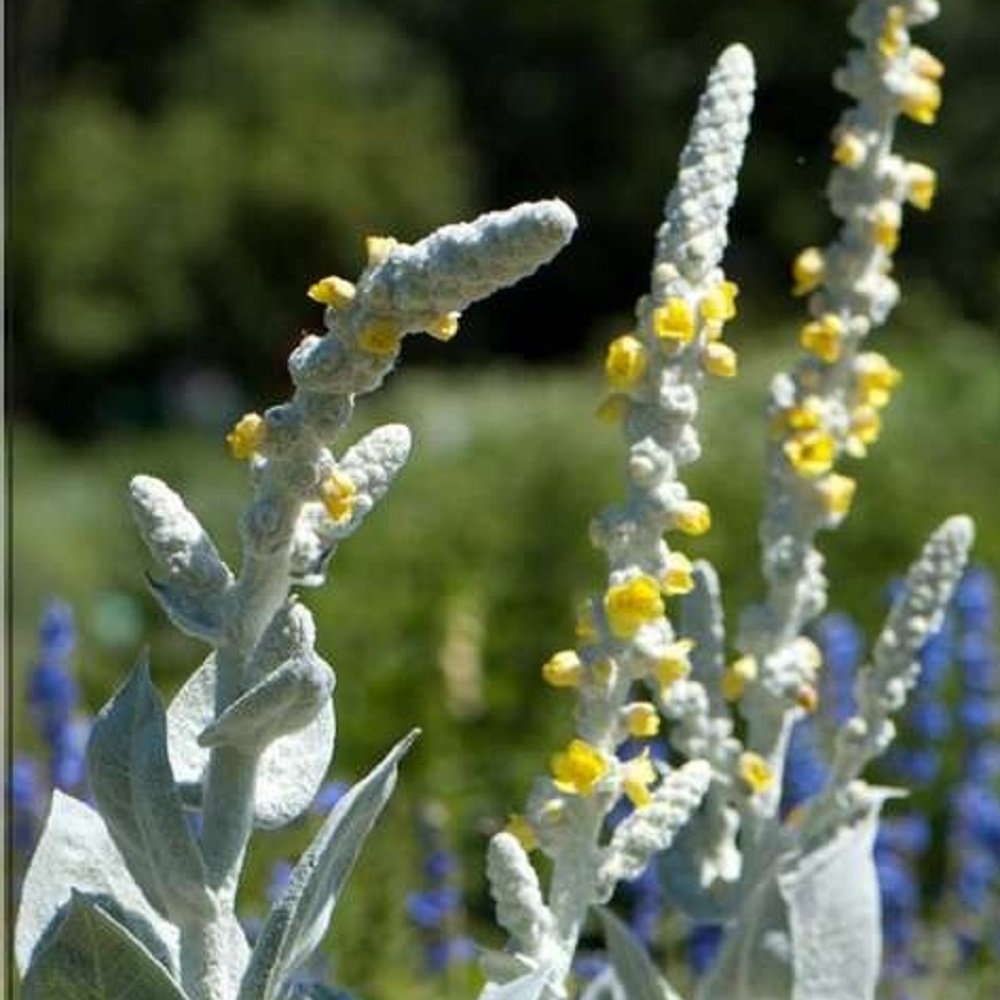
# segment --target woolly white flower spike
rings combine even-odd
[[[727,227],[728,215],[737,194],[737,179],[747,138],[755,84],[753,58],[744,45],[734,44],[724,51],[710,74],[680,160],[677,183],[666,202],[665,220],[657,236],[656,263],[674,267],[692,287],[706,281],[720,261],[728,240]]]
[[[929,637],[939,629],[946,606],[964,569],[974,536],[973,524],[968,517],[958,516],[949,519],[934,532],[910,570],[902,593],[895,603],[873,651],[871,665],[860,672],[855,687],[857,713],[839,730],[832,770],[831,783],[842,788],[859,775],[866,763],[883,752],[893,738],[895,730],[890,716],[901,710],[919,675],[918,652]]]
[[[932,124],[939,104],[942,64],[910,40],[910,28],[936,15],[936,4],[909,0],[861,0],[849,23],[861,45],[834,76],[835,85],[856,100],[832,133],[834,167],[827,190],[833,212],[842,221],[838,235],[826,248],[807,247],[793,261],[794,294],[808,297],[809,318],[799,333],[804,354],[792,372],[779,374],[773,382],[768,417],[773,438],[768,450],[765,507],[760,532],[767,598],[743,616],[737,645],[757,666],[742,706],[749,723],[747,744],[767,762],[775,774],[775,791],[758,802],[762,821],[777,811],[784,741],[795,717],[815,706],[816,694],[810,678],[812,655],[795,645],[803,628],[826,608],[827,588],[823,559],[814,544],[818,532],[837,527],[849,513],[855,490],[855,479],[836,471],[842,456],[862,457],[879,436],[882,412],[902,376],[880,353],[861,350],[866,337],[886,320],[898,297],[898,287],[889,276],[906,205],[927,210],[933,199],[937,176],[930,167],[905,161],[890,150],[897,120],[903,115],[921,124]]]
[[[511,936],[515,952],[529,963],[542,963],[551,957],[549,953],[557,947],[554,917],[544,902],[538,878],[523,847],[513,834],[501,832],[491,838],[487,856],[487,874],[491,893],[496,905],[497,920]]]
[[[704,760],[693,760],[670,772],[656,789],[648,805],[631,813],[617,826],[607,847],[598,876],[596,893],[597,901],[608,902],[618,881],[636,879],[645,869],[655,854],[668,848],[681,828],[688,822],[701,803],[711,783],[711,766]]]
[[[666,599],[690,592],[695,585],[693,565],[681,551],[669,548],[662,537],[665,530],[696,537],[711,527],[708,505],[690,496],[676,471],[697,458],[701,450],[693,423],[698,411],[698,391],[705,375],[727,376],[735,374],[735,353],[720,341],[724,323],[736,314],[737,287],[718,270],[753,95],[753,62],[744,47],[727,48],[711,75],[682,158],[677,188],[667,202],[666,220],[659,232],[649,293],[636,304],[636,328],[612,341],[604,364],[611,393],[597,415],[623,424],[628,450],[625,501],[598,514],[591,527],[592,542],[605,551],[609,568],[606,589],[589,601],[577,625],[578,648],[558,651],[542,667],[543,678],[555,688],[577,690],[576,737],[551,757],[551,776],[535,782],[525,817],[516,817],[511,826],[525,843],[537,842],[554,863],[547,903],[555,919],[560,949],[553,982],[567,974],[589,906],[610,894],[618,873],[648,860],[650,852],[667,844],[694,807],[687,792],[695,774],[708,785],[715,761],[733,757],[730,719],[721,727],[708,714],[709,699],[702,685],[689,679],[691,642],[678,638],[666,614]],[[667,717],[676,722],[672,738],[682,753],[709,759],[664,780],[646,750],[621,761],[615,751],[626,738],[647,739],[656,735],[662,722],[654,701],[635,700],[635,682],[645,683]],[[628,821],[602,874],[601,832],[606,817],[623,796],[635,807],[635,823]]]
[[[527,276],[554,257],[568,242],[577,226],[574,214],[561,200],[553,199],[486,214],[471,223],[446,226],[410,247],[385,236],[368,238],[369,263],[356,286],[336,276],[322,279],[310,288],[310,296],[327,305],[325,321],[330,337],[307,336],[289,360],[290,370],[297,388],[322,393],[367,392],[377,387],[392,367],[404,335],[422,330],[443,341],[456,334],[460,314],[468,305]]]
[[[324,582],[325,565],[333,554],[338,542],[354,533],[379,500],[383,497],[409,457],[412,439],[408,428],[399,423],[376,428],[350,448],[338,462],[324,456],[321,473],[323,500],[305,503],[296,526],[291,558],[291,573],[301,585],[316,586]]]

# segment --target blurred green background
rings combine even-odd
[[[540,275],[470,311],[452,345],[410,338],[403,370],[380,395],[363,401],[349,439],[380,420],[406,420],[415,431],[415,456],[377,514],[337,555],[331,585],[307,596],[319,619],[322,648],[339,672],[340,746],[333,773],[351,780],[411,724],[425,729],[394,804],[334,923],[338,978],[372,998],[442,992],[420,977],[419,939],[399,905],[406,887],[419,884],[419,859],[409,837],[417,804],[432,796],[449,804],[477,929],[490,937],[481,871],[485,835],[520,801],[551,748],[571,731],[565,698],[540,686],[539,663],[571,640],[574,601],[601,580],[601,562],[585,541],[588,518],[619,491],[621,451],[615,431],[593,422],[601,347],[643,289],[659,210],[706,70],[724,43],[743,39],[757,55],[761,89],[726,269],[742,284],[741,317],[730,336],[743,361],[738,381],[710,386],[705,415],[705,459],[690,471],[693,489],[713,506],[717,528],[690,548],[718,564],[732,611],[759,594],[756,543],[767,379],[791,358],[799,306],[786,298],[787,261],[802,244],[826,241],[833,227],[823,199],[829,132],[843,102],[827,83],[847,44],[844,0],[805,4],[766,0],[504,0],[295,0],[30,1],[11,10],[13,45],[9,289],[12,305],[12,656],[15,706],[46,596],[72,601],[82,630],[78,664],[88,707],[94,712],[146,641],[163,691],[177,687],[203,651],[167,627],[143,591],[144,555],[130,525],[123,488],[133,472],[156,473],[181,491],[232,556],[246,470],[226,457],[220,438],[235,415],[288,395],[284,360],[302,329],[321,318],[303,290],[318,275],[357,273],[367,232],[415,239],[434,226],[527,198],[562,195],[582,220],[575,243]],[[837,538],[827,540],[834,604],[876,627],[886,581],[902,570],[936,522],[961,509],[979,521],[978,560],[1000,568],[1000,528],[994,515],[1000,470],[1000,102],[995,101],[1000,14],[970,0],[951,0],[920,40],[947,61],[946,103],[936,128],[901,127],[899,150],[940,170],[941,194],[930,215],[908,215],[897,271],[906,297],[878,344],[906,373],[873,459],[861,467],[857,511]],[[260,838],[246,910],[257,910],[270,859],[300,849],[308,830]],[[17,745],[33,746],[23,714],[13,713]]]

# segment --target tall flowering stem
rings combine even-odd
[[[827,190],[832,210],[842,225],[828,247],[803,249],[793,264],[794,294],[806,297],[810,317],[801,330],[802,357],[791,372],[779,374],[772,383],[769,416],[772,438],[768,451],[765,509],[760,531],[767,596],[763,603],[749,610],[741,624],[739,647],[756,662],[754,682],[746,687],[744,711],[749,723],[748,745],[779,772],[791,722],[815,705],[816,650],[800,640],[803,628],[825,608],[827,587],[822,556],[815,546],[817,532],[838,526],[848,513],[855,490],[855,479],[838,471],[844,457],[862,458],[880,434],[881,413],[901,375],[881,354],[864,349],[867,337],[886,321],[899,296],[891,273],[905,205],[929,209],[937,179],[931,167],[905,160],[891,151],[895,128],[901,115],[925,126],[933,123],[941,100],[942,63],[911,41],[910,29],[937,16],[937,0],[861,0],[848,23],[859,44],[833,78],[836,87],[855,100],[832,133],[834,167]],[[761,797],[762,821],[777,812],[779,781],[770,796]]]
[[[222,561],[210,539],[177,495],[157,479],[141,475],[131,482],[133,513],[165,579],[154,583],[154,590],[175,624],[213,646],[215,721],[197,740],[211,749],[203,779],[200,847],[211,904],[203,914],[181,922],[181,980],[193,1000],[230,1000],[237,992],[231,953],[234,904],[244,855],[260,806],[255,788],[268,742],[317,719],[328,749],[316,774],[320,781],[332,750],[331,670],[312,650],[315,631],[307,610],[289,599],[294,584],[319,585],[336,545],[356,529],[406,459],[410,437],[403,426],[380,428],[338,458],[331,443],[351,417],[356,396],[376,390],[393,368],[407,333],[425,332],[442,341],[454,337],[463,308],[533,272],[563,248],[576,226],[572,211],[557,199],[484,215],[473,222],[446,226],[412,246],[384,236],[367,240],[367,264],[356,284],[332,275],[311,285],[308,296],[325,306],[323,336],[307,335],[288,359],[295,392],[288,402],[240,418],[226,439],[233,457],[250,463],[252,498],[241,519],[242,566],[234,575]],[[302,675],[284,680],[296,693],[286,704],[286,719],[252,721],[248,698],[268,681],[255,682],[288,656],[290,646],[304,651]],[[264,826],[288,820],[270,816]]]
[[[597,415],[622,424],[628,449],[625,500],[601,513],[591,526],[592,541],[608,555],[609,571],[606,589],[586,603],[579,617],[576,648],[556,652],[541,670],[548,684],[576,692],[576,736],[551,759],[551,772],[536,782],[525,813],[491,841],[488,868],[499,919],[513,937],[513,954],[486,956],[487,975],[501,982],[534,967],[548,966],[551,994],[560,996],[589,907],[608,901],[617,882],[638,876],[654,853],[667,847],[702,799],[713,776],[705,734],[712,701],[702,684],[690,678],[692,644],[679,636],[666,613],[665,599],[692,591],[695,571],[687,556],[663,541],[663,533],[694,537],[710,529],[709,507],[689,495],[677,472],[700,456],[700,444],[694,423],[704,376],[732,377],[736,369],[736,353],[720,339],[724,323],[735,315],[736,287],[718,267],[727,241],[726,226],[747,133],[754,86],[753,60],[743,46],[732,46],[723,53],[709,78],[681,158],[677,185],[669,196],[657,240],[650,293],[637,302],[635,327],[610,343],[605,366],[611,392]],[[620,760],[619,747],[630,737],[641,740],[656,736],[662,724],[658,707],[678,724],[671,739],[692,761],[673,771],[651,757],[648,748]],[[543,892],[525,851],[537,845],[554,863],[547,895]],[[635,809],[607,836],[605,819],[624,795]],[[635,694],[641,684],[653,700]]]

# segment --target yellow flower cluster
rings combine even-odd
[[[665,614],[660,585],[650,576],[639,576],[624,583],[610,587],[605,596],[605,610],[610,630],[617,638],[631,638],[641,626],[655,620]]]
[[[671,686],[679,680],[685,679],[691,672],[690,653],[694,646],[693,640],[687,639],[679,639],[668,645],[660,654],[653,667],[653,674],[661,686],[661,696],[665,697]]]
[[[576,687],[579,683],[583,674],[583,666],[577,653],[573,650],[563,650],[554,654],[542,667],[542,674],[545,681],[553,687],[562,688],[569,688]]]
[[[315,301],[338,309],[343,308],[350,304],[356,298],[356,289],[353,283],[340,277],[334,276],[328,276],[314,283],[308,290],[308,297]]]
[[[647,749],[640,755],[623,762],[621,766],[622,787],[625,794],[636,808],[641,808],[649,804],[652,800],[651,785],[656,781],[657,775],[652,763]]]
[[[721,692],[724,699],[730,702],[735,702],[742,697],[748,685],[757,679],[758,671],[757,660],[752,655],[744,655],[728,666],[723,673],[721,681]]]
[[[802,250],[795,258],[792,265],[793,289],[793,295],[800,296],[808,294],[817,288],[822,283],[825,273],[825,258],[819,247],[811,246]]]
[[[817,319],[806,323],[800,330],[800,343],[803,348],[824,362],[831,364],[839,359],[841,352],[841,342],[844,331],[844,324],[836,313],[825,313]]]
[[[626,706],[623,711],[624,720],[627,732],[634,738],[648,738],[655,737],[660,731],[660,717],[654,705],[649,702],[635,702]]]
[[[337,523],[341,523],[349,519],[354,509],[357,498],[357,490],[356,486],[349,476],[340,469],[334,469],[327,478],[322,481],[319,488],[321,500],[332,520]]]
[[[244,414],[226,436],[226,442],[233,457],[238,460],[247,460],[260,451],[266,436],[266,424],[261,415],[255,412]]]
[[[666,597],[687,594],[694,588],[693,567],[687,556],[677,551],[671,551],[666,558],[666,568],[660,583]]]
[[[641,378],[647,367],[646,349],[636,337],[626,334],[616,338],[609,346],[605,363],[605,370],[611,387],[618,390],[625,390],[634,386]]]
[[[685,534],[696,536],[704,534],[711,529],[711,515],[710,510],[704,502],[687,499],[678,504],[672,515],[674,527]]]
[[[552,755],[550,764],[555,786],[560,792],[587,797],[593,794],[597,784],[609,771],[609,763],[603,754],[584,740],[578,738],[571,741],[567,748]]]
[[[759,755],[753,752],[747,751],[740,755],[738,766],[738,773],[740,778],[752,794],[758,794],[769,789],[773,785],[775,778],[773,771],[765,760]]]

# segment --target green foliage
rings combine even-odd
[[[269,372],[276,349],[312,311],[303,297],[309,278],[338,267],[352,275],[362,259],[356,233],[391,229],[405,239],[467,210],[469,188],[466,150],[456,133],[448,83],[425,55],[383,20],[352,5],[308,3],[278,10],[237,4],[211,5],[188,35],[176,41],[156,110],[141,113],[116,96],[108,82],[80,67],[45,100],[21,106],[14,175],[17,194],[16,275],[28,372],[48,361],[72,367],[134,356],[146,359],[169,344],[175,354],[186,342],[199,355],[239,361],[239,370],[251,380]],[[276,303],[301,302],[298,309]]]

